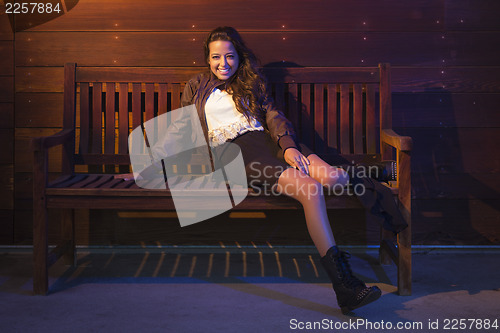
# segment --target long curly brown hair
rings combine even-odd
[[[264,103],[270,102],[268,98],[266,80],[260,71],[257,67],[258,60],[255,55],[245,44],[239,33],[234,28],[225,26],[226,27],[219,27],[210,32],[204,43],[204,50],[205,60],[208,64],[210,51],[208,46],[212,42],[221,40],[231,42],[238,53],[239,63],[237,71],[231,78],[227,80],[226,89],[231,93],[237,109],[240,112],[248,119],[252,116],[265,125],[265,116],[263,107]]]

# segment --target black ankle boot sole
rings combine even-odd
[[[371,290],[363,299],[361,302],[353,306],[345,306],[341,307],[342,314],[346,315],[347,314],[353,310],[359,308],[375,301],[381,297],[381,291],[378,287],[374,286],[370,288]]]

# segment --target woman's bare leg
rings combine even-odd
[[[276,189],[281,193],[290,196],[297,200],[303,205],[307,226],[310,236],[318,250],[319,254],[323,257],[329,248],[335,245],[334,237],[328,219],[322,184],[309,176],[293,168],[288,168],[279,177]]]
[[[324,187],[328,188],[339,187],[344,187],[348,184],[349,180],[349,175],[345,170],[332,166],[324,161],[317,154],[312,154],[307,157],[310,162],[309,169],[309,175],[316,180],[321,183]]]

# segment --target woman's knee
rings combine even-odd
[[[344,187],[348,185],[349,181],[349,177],[348,173],[344,170],[340,168],[331,167],[332,169],[330,176],[326,179],[328,179],[326,186],[340,186]]]
[[[320,182],[326,187],[341,186],[346,186],[349,182],[349,176],[347,172],[343,169],[334,167],[322,160],[318,155],[312,154],[309,158],[311,162],[310,171],[311,169],[311,176]]]
[[[291,196],[295,197],[299,196],[304,197],[314,197],[323,195],[323,184],[322,184],[313,178],[308,176],[297,170],[293,169],[288,169],[284,172],[283,172],[278,181],[278,190],[282,193]]]

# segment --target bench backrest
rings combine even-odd
[[[74,146],[66,150],[63,173],[71,173],[75,164],[97,166],[98,171],[105,167],[130,164],[127,149],[128,134],[135,128],[150,119],[180,107],[180,99],[186,80],[205,69],[198,67],[166,68],[126,67],[79,67],[69,62],[65,67],[64,108],[64,129],[76,128]],[[344,155],[377,155],[379,140],[379,128],[391,128],[390,64],[381,64],[377,67],[271,68],[264,68],[276,104],[294,124],[300,140],[321,155],[340,153]]]

